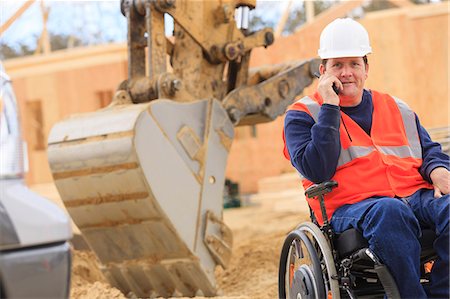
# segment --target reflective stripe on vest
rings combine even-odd
[[[396,97],[393,97],[400,111],[405,129],[407,138],[412,152],[409,156],[411,156],[415,158],[422,159],[422,150],[421,146],[414,113],[409,107],[406,103]]]
[[[341,146],[341,149],[337,167],[339,167],[348,163],[354,159],[363,157],[368,155],[376,149],[386,155],[393,155],[402,158],[414,157],[412,158],[422,159],[422,152],[414,114],[411,109],[409,109],[408,105],[401,100],[395,97],[393,97],[400,111],[409,146],[352,146],[346,149]],[[317,124],[318,118],[318,114],[320,110],[320,105],[314,100],[307,96],[302,98],[299,102],[306,105],[313,119]]]
[[[305,97],[304,97],[297,102],[299,102],[307,106],[307,107],[310,112],[312,117],[317,124],[318,120],[318,114],[320,109],[320,105],[314,100],[307,96]]]
[[[350,146],[349,148],[345,149],[341,148],[340,157],[339,155],[338,163],[337,167],[341,166],[347,163],[348,163],[354,159],[366,156],[370,154],[371,152],[375,150],[375,147],[371,146]]]

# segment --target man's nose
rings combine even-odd
[[[341,70],[341,76],[346,77],[348,77],[352,75],[352,71],[350,67],[348,66],[343,66]]]

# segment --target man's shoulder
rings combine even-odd
[[[298,111],[307,112],[311,106],[319,106],[318,102],[317,101],[313,95],[309,96],[305,96],[299,99],[295,102],[289,106],[288,106],[287,110],[288,112],[293,110]]]
[[[394,95],[393,95],[386,93],[381,92],[374,90],[369,90],[372,96],[372,99],[376,101],[379,100],[388,101],[392,101],[398,104],[405,105],[409,107],[404,100]]]
[[[318,93],[313,93],[315,94],[310,94],[302,97],[297,100],[293,103],[301,103],[305,104],[310,103],[319,103],[320,99],[320,96],[318,96]]]
[[[392,107],[398,107],[399,110],[408,113],[414,113],[413,109],[407,104],[407,102],[400,98],[396,96],[388,94],[389,93],[382,93],[377,91],[371,90],[372,98],[373,103],[374,101],[374,105],[386,105]]]
[[[383,98],[394,98],[394,96],[384,92],[377,91],[377,90],[370,89],[366,89],[363,91],[370,93],[372,97]]]
[[[306,112],[310,110],[308,110],[306,104],[301,102],[300,103],[300,99],[299,101],[295,102],[288,107],[286,111],[288,113],[303,112],[308,113]]]

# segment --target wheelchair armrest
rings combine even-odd
[[[338,183],[335,181],[326,181],[319,184],[315,184],[309,187],[305,192],[305,194],[308,198],[312,198],[318,196],[326,194],[332,191],[332,189],[338,186]]]

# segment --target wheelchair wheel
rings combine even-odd
[[[329,245],[322,232],[316,225],[310,222],[303,223],[288,235],[284,243],[281,254],[279,272],[279,298],[296,299],[322,299],[330,296],[334,299],[339,299],[340,295],[338,281],[336,280],[337,274],[332,254]]]

